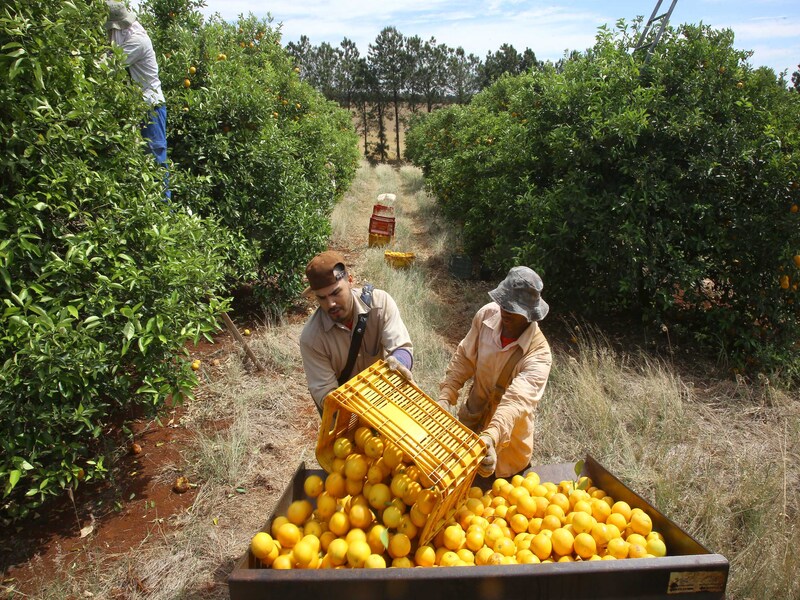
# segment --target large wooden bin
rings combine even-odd
[[[399,569],[277,570],[258,568],[258,561],[248,551],[240,560],[228,579],[231,600],[279,599],[304,600],[435,600],[544,600],[591,599],[688,600],[724,600],[730,563],[724,556],[710,552],[615,477],[591,457],[586,457],[583,472],[615,498],[641,508],[650,515],[654,527],[664,535],[670,555],[662,558],[652,558],[543,564],[461,567],[440,567]],[[303,496],[303,481],[310,473],[325,474],[320,470],[309,471],[301,464],[262,530],[268,531],[273,517],[284,513],[292,500]],[[533,467],[543,480],[556,482],[574,478],[574,464],[566,464]]]

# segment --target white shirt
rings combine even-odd
[[[150,105],[164,104],[165,100],[161,87],[157,62],[151,39],[141,24],[137,21],[128,28],[119,30],[115,29],[110,30],[112,43],[121,47],[125,53],[126,63],[130,71],[131,78],[142,87],[144,98]]]

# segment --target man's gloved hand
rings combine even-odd
[[[489,477],[494,473],[497,463],[497,456],[494,442],[491,436],[485,433],[481,433],[480,438],[487,446],[487,453],[479,466],[477,474],[482,477]]]
[[[403,376],[409,383],[415,384],[411,371],[404,365],[394,356],[390,354],[386,360],[387,367],[392,371],[396,372]]]

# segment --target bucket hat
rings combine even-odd
[[[543,286],[542,280],[536,272],[525,266],[512,267],[505,279],[493,290],[489,292],[489,296],[503,309],[508,312],[525,316],[529,322],[543,320],[549,312],[549,305],[540,297]]]
[[[108,12],[108,18],[104,25],[106,30],[115,29],[119,30],[129,28],[137,20],[137,16],[135,12],[127,8],[123,2],[112,0],[107,0]]]

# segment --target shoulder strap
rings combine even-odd
[[[374,289],[374,285],[368,283],[363,286],[361,295],[361,299],[370,309],[372,306],[372,294]]]
[[[517,346],[507,360],[502,371],[498,378],[496,385],[497,388],[501,388],[504,392],[510,384],[513,370],[516,365],[522,357],[523,353],[521,346],[517,345]]]
[[[513,370],[516,365],[523,356],[523,351],[521,346],[518,345],[510,354],[506,362],[490,395],[487,408],[484,412],[479,431],[481,431],[487,427],[493,416],[501,399],[511,382]]]
[[[359,314],[355,325],[355,329],[352,336],[347,361],[345,366],[337,381],[340,386],[344,383],[349,380],[356,360],[366,327],[369,312]],[[371,284],[365,284],[362,289],[361,299],[370,309],[372,306],[372,293],[375,287]]]

